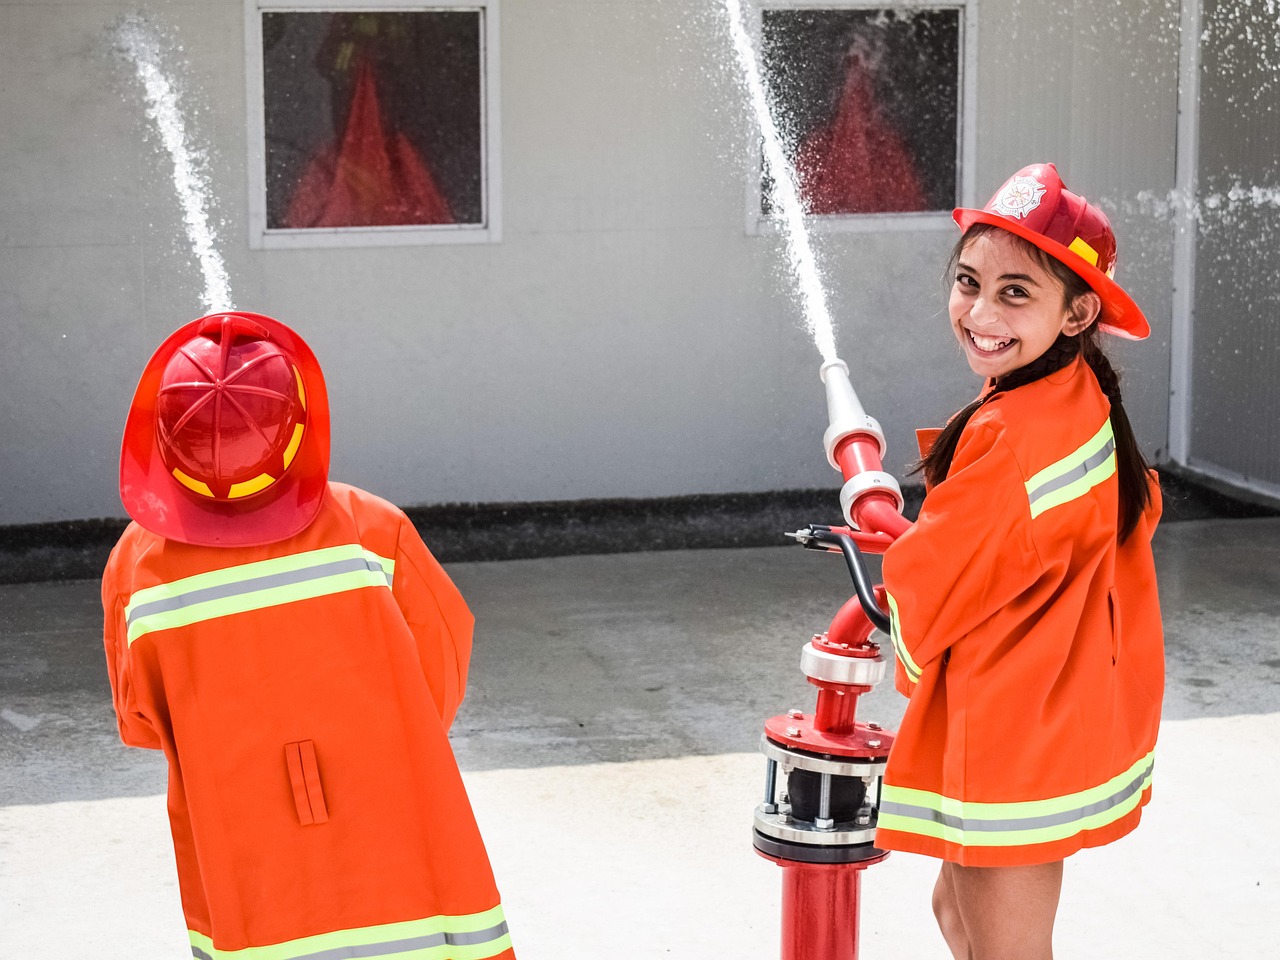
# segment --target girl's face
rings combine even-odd
[[[949,301],[949,314],[952,328],[972,370],[985,378],[998,378],[1037,360],[1055,341],[1060,333],[1077,334],[1095,320],[1101,303],[1095,294],[1085,294],[1072,305],[1065,304],[1065,287],[1028,252],[1023,241],[1006,231],[997,229],[980,234],[964,247],[958,261]]]

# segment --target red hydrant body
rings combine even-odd
[[[856,960],[858,953],[860,914],[859,901],[862,870],[889,855],[883,853],[874,859],[842,864],[814,864],[776,861],[783,867],[781,955],[784,960]]]
[[[765,801],[757,808],[754,841],[758,852],[783,868],[781,960],[856,960],[858,953],[860,871],[888,856],[873,844],[880,783],[893,735],[877,725],[856,721],[856,699],[883,676],[885,665],[878,646],[867,639],[872,626],[863,616],[858,635],[833,640],[830,633],[815,637],[802,652],[802,668],[819,691],[814,713],[794,710],[766,721],[761,747],[767,758]]]

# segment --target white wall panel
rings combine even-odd
[[[784,270],[781,237],[746,235],[742,214],[754,134],[740,98],[718,2],[501,0],[502,242],[488,245],[251,251],[248,247],[244,41],[242,0],[150,3],[146,15],[167,38],[185,90],[190,131],[208,151],[215,220],[238,306],[277,315],[307,336],[327,370],[334,409],[334,475],[408,505],[448,502],[655,496],[839,485],[821,450],[824,413],[816,350],[807,338]],[[6,328],[24,347],[0,352],[1,524],[121,515],[114,491],[118,437],[134,380],[167,331],[199,314],[200,275],[190,254],[164,156],[144,116],[140,92],[111,48],[110,28],[136,4],[0,2],[0,147],[0,296]],[[1056,159],[1070,184],[1113,210],[1121,247],[1120,279],[1148,310],[1157,333],[1148,344],[1123,351],[1133,420],[1152,450],[1165,442],[1171,225],[1143,196],[1167,195],[1173,184],[1176,58],[1176,5],[1169,0],[1076,3],[1063,13],[1040,3],[980,0],[976,202],[1023,162]],[[953,234],[926,230],[878,235],[826,233],[815,240],[840,328],[836,337],[867,408],[886,428],[895,472],[914,457],[913,428],[944,417],[977,389],[945,328],[941,271]]]
[[[1200,132],[1197,208],[1196,287],[1193,333],[1189,464],[1232,483],[1280,498],[1280,294],[1280,92],[1280,32],[1275,5],[1237,0],[1207,2],[1202,13]]]

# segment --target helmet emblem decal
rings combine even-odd
[[[1025,217],[1038,207],[1045,192],[1045,187],[1041,182],[1030,176],[1014,176],[991,201],[990,208],[997,214],[1020,219]]]

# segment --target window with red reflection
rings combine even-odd
[[[951,210],[958,201],[959,101],[961,10],[957,8],[847,8],[766,10],[762,12],[763,64],[773,113],[783,135],[784,149],[794,167],[802,200],[810,216],[886,214]],[[765,165],[761,215],[774,215],[770,197],[770,171]]]
[[[261,12],[265,158],[266,226],[273,231],[365,227],[485,225],[486,221],[484,178],[482,10],[273,12]]]

